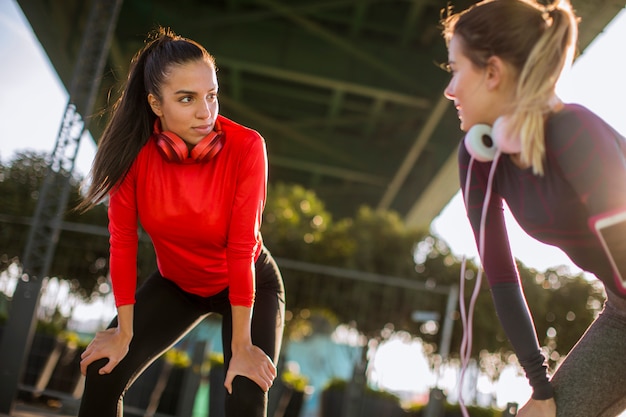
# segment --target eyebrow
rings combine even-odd
[[[197,92],[189,90],[179,90],[174,93],[175,94],[180,94],[193,95],[198,94]],[[215,92],[219,89],[216,88],[214,88],[209,91],[211,92]]]

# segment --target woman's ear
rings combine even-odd
[[[505,77],[507,73],[508,68],[502,59],[497,56],[492,56],[487,60],[486,73],[486,81],[488,89],[494,90],[498,88],[503,85]]]
[[[150,106],[156,116],[161,117],[162,113],[159,99],[151,93],[149,93],[147,99]]]

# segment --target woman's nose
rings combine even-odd
[[[447,99],[452,100],[456,99],[455,98],[455,97],[452,86],[452,81],[450,81],[444,91],[444,95]]]
[[[211,105],[212,104],[207,101],[203,101],[199,106],[199,107],[197,111],[197,117],[202,118],[206,118],[210,117],[212,113]]]

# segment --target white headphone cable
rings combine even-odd
[[[464,403],[462,390],[466,371],[471,357],[473,329],[473,318],[476,302],[481,288],[483,272],[482,266],[479,266],[476,280],[468,308],[466,313],[464,295],[465,283],[466,260],[463,256],[460,278],[460,295],[459,299],[463,332],[460,351],[461,365],[458,388],[458,393],[459,403],[463,417],[470,417]],[[490,170],[481,215],[479,231],[479,257],[482,262],[484,252],[485,236],[485,228],[486,216],[489,202],[492,193],[493,179],[501,152],[498,150],[495,155]],[[468,168],[468,172],[464,189],[466,212],[468,212],[468,204],[471,179],[471,173],[474,160],[472,156]]]

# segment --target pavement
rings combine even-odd
[[[43,404],[27,404],[20,402],[16,402],[10,415],[8,414],[0,413],[0,417],[75,417],[77,414],[68,414],[67,411],[60,408],[59,407],[47,406]]]

